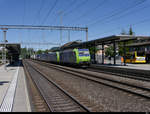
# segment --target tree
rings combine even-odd
[[[25,48],[21,48],[21,53],[20,57],[23,59],[30,58],[32,54],[33,56],[34,53],[34,49],[32,48],[28,48],[28,50],[25,46]]]
[[[108,46],[110,47],[106,48],[105,53],[106,57],[113,57],[114,55],[114,50],[113,46]]]
[[[135,35],[135,34],[132,29],[132,26],[130,26],[129,31],[127,34],[126,31],[123,29],[121,33],[121,35]],[[119,55],[123,56],[124,54],[123,42],[120,42],[119,45]],[[131,44],[133,43],[132,39],[131,41],[126,42],[126,45]],[[129,48],[126,47],[126,52],[129,52]]]
[[[47,49],[43,52],[46,54],[48,54],[49,50]]]
[[[90,47],[89,50],[89,51],[91,55],[95,54],[98,50],[95,46],[94,47]]]
[[[39,50],[35,53],[38,54],[42,54],[44,52],[41,50]]]
[[[23,59],[25,59],[27,54],[27,48],[25,47],[26,48],[21,48],[21,53],[20,57]]]
[[[135,34],[132,29],[132,26],[130,26],[129,31],[129,35],[135,35]]]
[[[126,31],[123,29],[122,30],[121,35],[127,35]]]
[[[135,32],[133,32],[132,27],[133,26],[130,26],[128,34],[123,28],[121,34],[122,35],[135,35]]]

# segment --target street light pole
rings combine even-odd
[[[5,65],[5,71],[6,69],[6,33],[8,29],[2,29],[4,34],[4,43],[3,56],[3,62]]]
[[[86,28],[86,41],[88,41],[88,28]]]
[[[70,42],[70,29],[68,32],[68,42]]]

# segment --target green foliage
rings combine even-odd
[[[133,31],[131,26],[130,25],[129,34],[130,35],[135,35],[135,33]]]
[[[21,53],[20,57],[24,59],[26,58],[27,53],[27,49],[25,48],[21,48]]]
[[[96,53],[98,50],[96,47],[90,47],[89,50],[91,55]]]
[[[132,26],[130,26],[129,31],[127,34],[125,30],[122,30],[121,35],[135,35],[135,34],[132,29]],[[119,55],[123,56],[124,55],[124,51],[123,42],[120,42],[119,45]],[[131,41],[126,42],[126,45],[132,44],[133,43],[132,39]],[[130,52],[129,51],[129,48],[126,47],[126,53]]]
[[[110,56],[111,57],[115,56],[114,55],[114,50],[113,46],[108,46],[110,47],[106,48],[105,53],[106,57]]]
[[[124,56],[124,51],[123,42],[120,42],[118,46],[119,46],[119,54],[120,56]],[[129,48],[127,47],[125,47],[126,51],[127,54],[129,52]],[[129,44],[133,43],[131,42],[133,41],[130,41],[126,43],[126,45]]]
[[[33,55],[35,53],[33,48],[27,48],[29,49],[25,48],[21,48],[21,53],[20,57],[23,59],[28,58],[32,57],[30,56]]]
[[[135,32],[133,32],[132,27],[133,26],[130,26],[128,34],[123,28],[121,34],[122,35],[135,35]]]
[[[120,42],[118,46],[119,46],[119,55],[122,56],[124,55],[124,51],[123,42]]]
[[[41,50],[39,50],[35,53],[38,54],[42,54],[44,52]]]
[[[34,51],[34,49],[32,48],[27,48],[29,49],[25,48],[21,48],[21,53],[20,57],[23,59],[29,58],[33,55],[35,54],[39,54],[48,53],[49,52],[48,48],[47,50],[42,50]]]
[[[2,59],[2,49],[0,52],[0,59]],[[6,57],[8,60],[8,51],[6,51]]]
[[[123,29],[121,33],[121,35],[127,35],[126,31]]]
[[[46,54],[48,54],[49,50],[47,49],[43,52]]]
[[[48,51],[52,51],[50,52],[55,51],[56,51],[60,49],[60,47],[53,47]]]

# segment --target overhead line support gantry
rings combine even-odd
[[[4,32],[4,45],[5,43],[4,47],[2,55],[3,53],[2,58],[3,56],[3,62],[6,63],[6,50],[5,52],[6,46],[6,40],[7,42],[6,37],[6,33],[8,29],[26,29],[41,30],[58,30],[63,31],[61,30],[71,31],[69,30],[74,31],[85,31],[86,33],[86,41],[88,41],[88,27],[73,27],[59,26],[40,26],[26,25],[0,25],[0,29]]]

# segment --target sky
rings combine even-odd
[[[88,32],[89,40],[92,40],[112,35],[119,35],[123,30],[128,32],[131,25],[136,35],[150,36],[150,0],[0,0],[0,25],[21,25],[54,26],[79,27],[88,27]],[[32,48],[39,49],[51,49],[49,48],[59,46],[57,45],[43,45],[37,43],[47,43],[45,42],[54,43],[59,43],[63,44],[68,42],[70,37],[70,41],[74,41],[79,40],[86,41],[86,33],[83,31],[62,31],[62,43],[60,40],[60,31],[52,30],[7,30],[7,38],[8,42],[13,43],[18,43],[22,42],[22,47]],[[4,41],[3,40],[3,31],[0,31],[0,42]]]

